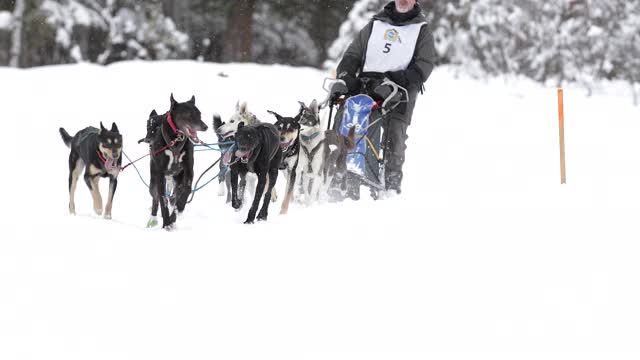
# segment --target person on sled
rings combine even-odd
[[[365,93],[376,99],[376,88],[386,78],[407,89],[409,98],[387,116],[382,126],[388,134],[388,146],[385,155],[385,181],[387,195],[400,194],[403,177],[403,166],[405,158],[407,131],[410,124],[418,93],[424,90],[423,85],[429,77],[435,65],[436,57],[433,35],[429,29],[421,7],[415,0],[396,0],[389,3],[358,33],[345,52],[337,68],[337,78],[344,81],[349,91],[349,95]],[[347,196],[354,199],[359,199],[359,184],[350,187]],[[362,84],[364,78],[377,80]],[[341,108],[336,119],[341,118]],[[356,180],[347,178],[347,182]]]

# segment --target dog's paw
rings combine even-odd
[[[177,218],[175,210],[174,212],[172,212],[170,216],[166,219],[163,216],[163,228],[166,229],[170,228],[171,227],[175,224]]]
[[[225,189],[224,183],[223,185],[219,187],[218,192],[218,196],[220,197],[225,196],[226,192],[226,187]]]
[[[105,213],[104,218],[104,219],[109,220],[113,219],[112,218],[112,215],[109,213]]]
[[[163,227],[164,230],[168,231],[172,231],[176,229],[176,227],[175,223],[174,223],[164,226]]]
[[[102,216],[103,212],[104,211],[100,208],[96,208],[94,209],[95,213],[99,216]]]
[[[157,227],[158,223],[157,217],[151,217],[148,221],[146,227],[149,228]]]
[[[232,207],[237,210],[240,210],[242,206],[242,201],[240,201],[236,199],[237,200],[232,200]]]
[[[267,214],[260,214],[259,216],[258,214],[257,220],[260,221],[267,221],[267,216],[268,218]]]
[[[254,220],[252,219],[248,219],[243,223],[246,224],[254,224]]]

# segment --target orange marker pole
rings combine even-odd
[[[558,87],[558,100],[559,122],[560,149],[561,180],[561,184],[566,184],[566,173],[565,150],[564,127],[564,119],[563,96],[563,89]]]

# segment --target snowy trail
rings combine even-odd
[[[133,169],[121,174],[111,222],[92,215],[90,193],[81,183],[76,196],[78,216],[67,215],[67,151],[56,130],[63,125],[71,134],[86,126],[116,121],[124,136],[126,153],[133,158],[147,151],[135,142],[144,135],[146,117],[151,110],[166,111],[171,91],[179,101],[194,95],[208,125],[215,111],[228,119],[237,100],[247,99],[250,109],[262,120],[273,122],[266,110],[295,114],[299,100],[321,99],[323,73],[313,69],[245,64],[216,65],[179,61],[154,63],[131,62],[102,67],[87,65],[49,67],[31,70],[0,69],[0,89],[6,133],[2,184],[4,237],[0,241],[0,359],[390,359],[636,359],[640,354],[640,281],[640,252],[638,222],[640,216],[639,109],[613,84],[588,99],[581,89],[566,87],[568,185],[559,186],[558,131],[555,91],[520,79],[479,81],[455,76],[450,68],[437,69],[419,101],[411,128],[403,195],[377,203],[369,199],[305,208],[294,203],[288,216],[278,216],[280,201],[271,205],[269,222],[245,227],[246,211],[236,213],[217,196],[217,184],[198,192],[174,233],[145,228],[151,197]],[[196,176],[216,159],[216,153],[196,154]],[[140,170],[148,175],[148,161],[142,160]],[[280,177],[277,189],[283,195],[284,179]],[[213,132],[200,138],[214,142]]]

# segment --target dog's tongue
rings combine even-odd
[[[194,130],[190,128],[187,128],[188,135],[194,142],[199,143],[200,141],[197,134],[197,131]]]
[[[231,151],[227,151],[224,155],[223,159],[223,163],[224,165],[228,165],[232,162],[233,152]]]
[[[291,143],[292,142],[280,142],[280,147],[283,149],[287,149]]]
[[[108,159],[105,162],[105,167],[108,171],[109,170],[113,169],[114,165],[114,160],[110,158],[106,158]]]

